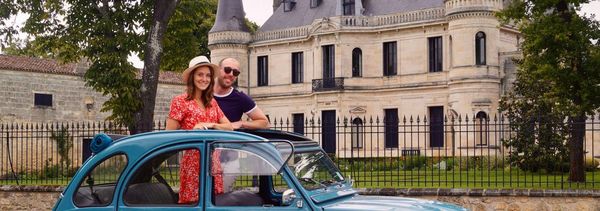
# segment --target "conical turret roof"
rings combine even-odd
[[[245,23],[245,13],[243,7],[242,0],[219,0],[218,4],[218,8],[215,22],[209,33],[225,31],[234,31],[249,32],[249,30]]]

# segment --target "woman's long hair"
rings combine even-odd
[[[214,71],[212,67],[206,66],[210,71],[210,73],[211,77],[210,82],[206,90],[200,92],[200,100],[202,104],[203,104],[205,108],[210,108],[210,105],[213,98],[213,92],[215,80],[215,69]],[[187,95],[186,100],[193,100],[196,95],[197,90],[194,83],[194,76],[195,72],[201,67],[198,67],[191,71],[186,84],[187,88],[186,89]]]

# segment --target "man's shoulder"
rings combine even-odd
[[[240,90],[234,88],[231,94],[229,95],[233,97],[243,98],[252,99],[248,95],[241,91],[238,91]]]

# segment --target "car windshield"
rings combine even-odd
[[[339,170],[326,154],[321,151],[312,151],[310,152],[295,153],[292,159],[288,162],[288,165],[305,189],[309,190],[313,190],[339,184],[345,180]]]

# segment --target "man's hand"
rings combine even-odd
[[[237,121],[230,124],[232,125],[234,130],[237,129],[238,129],[242,128],[243,124],[243,121]]]

